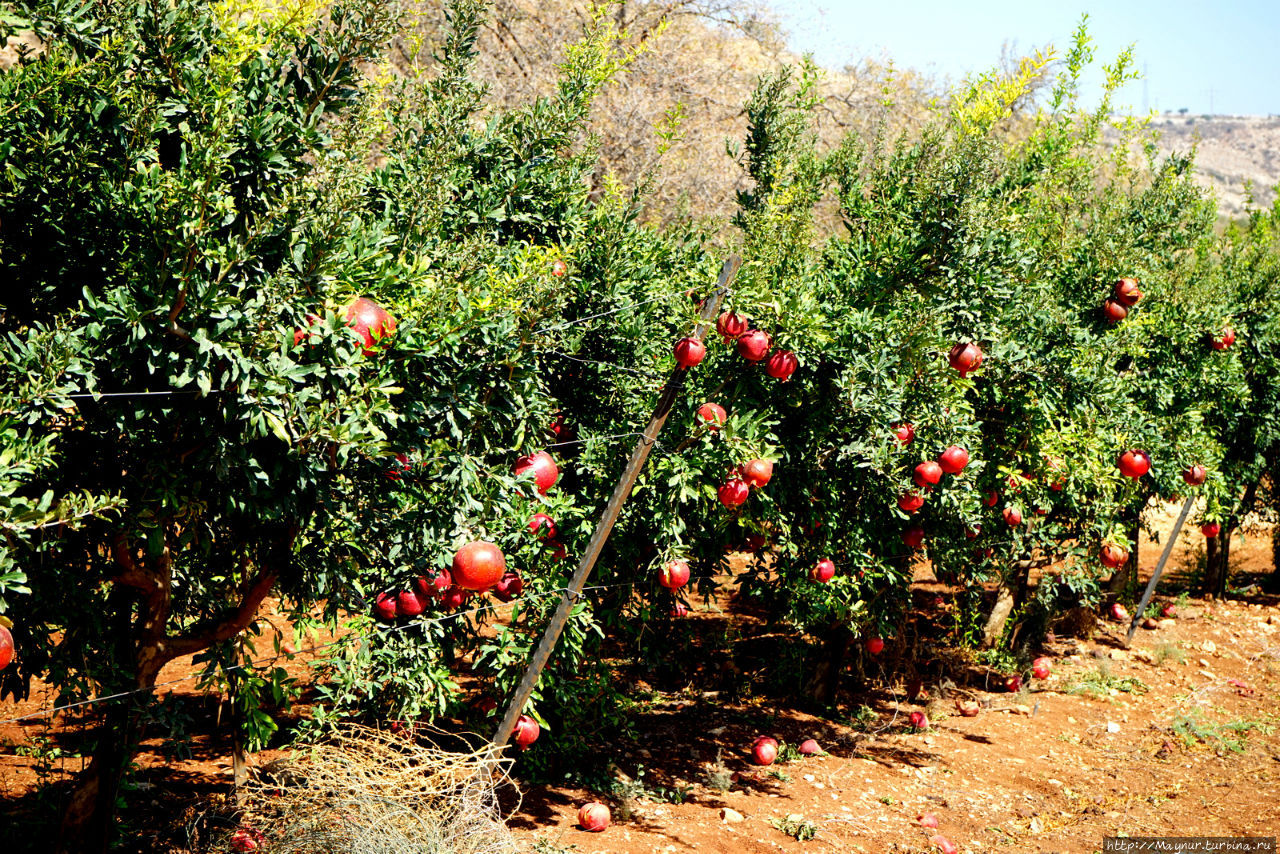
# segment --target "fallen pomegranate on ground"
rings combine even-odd
[[[797,748],[798,753],[808,756],[820,754],[822,751],[818,743],[815,739],[810,738],[801,742]]]
[[[580,808],[578,815],[578,823],[583,830],[591,832],[601,832],[608,828],[611,822],[611,813],[607,806],[598,802],[591,802]]]
[[[1110,608],[1110,615],[1112,619],[1118,622],[1129,622],[1131,619],[1130,615],[1126,608],[1121,603],[1114,603]]]
[[[923,712],[917,711],[912,711],[909,716],[910,725],[917,730],[927,730],[929,727],[929,722],[927,717]]]
[[[1022,689],[1022,681],[1021,676],[1015,674],[1010,676],[1005,679],[1004,686],[1009,693],[1019,693]]]
[[[261,832],[255,829],[242,827],[236,830],[231,836],[230,843],[232,850],[241,854],[257,851],[265,842],[265,837]]]
[[[0,624],[0,670],[3,670],[9,666],[13,659],[15,649],[13,637],[8,627]]]
[[[979,702],[973,700],[961,699],[957,698],[954,702],[958,712],[965,717],[975,717],[979,714],[981,707]]]
[[[1177,609],[1173,603],[1167,603],[1162,607],[1161,612],[1162,617],[1170,619],[1176,617]]]
[[[1042,679],[1047,679],[1051,672],[1051,659],[1042,656],[1033,660],[1032,665],[1032,674],[1035,678]]]
[[[930,813],[926,813],[918,816],[916,821],[923,827],[931,829],[937,829],[939,826],[939,822],[936,816]]]
[[[773,737],[761,736],[754,741],[752,747],[752,760],[756,765],[767,766],[773,764],[776,759],[778,751],[778,742]]]
[[[929,842],[938,848],[944,854],[958,854],[958,850],[957,846],[944,836],[940,835],[931,836]]]

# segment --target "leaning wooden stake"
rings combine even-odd
[[[686,374],[686,369],[676,367],[664,387],[652,416],[595,528],[574,574],[542,637],[491,741],[491,746],[495,753],[504,748],[548,661],[567,622],[572,608],[579,597],[623,506],[629,495],[671,410]],[[722,266],[716,290],[703,303],[699,322],[691,335],[702,340],[711,322],[716,316],[729,284],[741,265],[741,259],[735,255],[728,258]]]
[[[1170,532],[1158,563],[1146,588],[1143,596],[1135,610],[1126,638],[1126,647],[1130,644],[1133,636],[1154,593],[1163,571],[1170,556],[1174,545],[1195,500],[1195,496],[1189,496],[1186,500],[1173,528]]]

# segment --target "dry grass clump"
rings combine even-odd
[[[496,789],[506,778],[507,763],[493,758],[486,748],[465,752],[442,749],[431,740],[457,742],[453,736],[419,725],[414,736],[344,723],[326,741],[260,768],[245,788],[242,828],[220,840],[217,851],[255,850],[283,854],[508,854],[517,848],[501,817]]]

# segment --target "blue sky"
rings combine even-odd
[[[1137,69],[1146,68],[1146,81],[1129,84],[1118,101],[1117,108],[1175,110],[1184,107],[1195,113],[1280,115],[1280,0],[1221,0],[1215,3],[1186,0],[1078,0],[1074,3],[994,0],[870,0],[767,0],[781,18],[794,50],[813,53],[821,64],[837,67],[865,56],[954,78],[995,65],[1006,40],[1023,52],[1052,42],[1062,54],[1081,15],[1087,13],[1099,60],[1109,62],[1126,46],[1134,43]]]

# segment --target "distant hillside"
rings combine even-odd
[[[1255,206],[1270,206],[1276,199],[1276,186],[1280,181],[1280,116],[1260,117],[1163,114],[1152,121],[1152,125],[1160,134],[1159,146],[1162,152],[1185,153],[1197,144],[1197,180],[1216,194],[1221,212],[1233,218],[1241,216],[1245,208],[1247,185],[1251,181]]]

